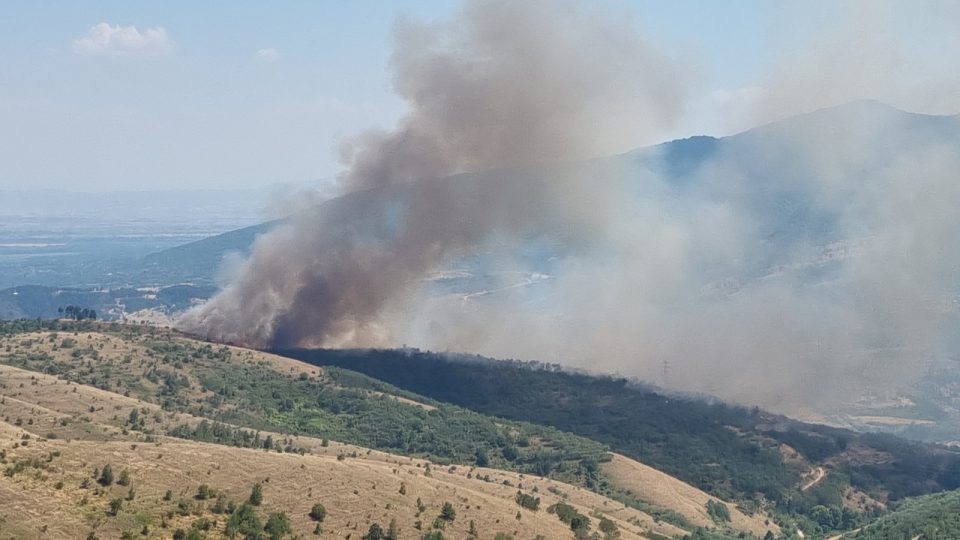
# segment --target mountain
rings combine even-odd
[[[763,247],[755,250],[754,260],[746,261],[744,275],[717,276],[717,282],[739,286],[786,269],[812,280],[821,278],[839,252],[853,249],[842,235],[837,212],[800,187],[823,181],[825,161],[842,168],[855,160],[846,182],[864,181],[894,160],[932,142],[956,148],[960,143],[960,117],[932,116],[904,112],[876,102],[865,100],[793,117],[723,138],[700,136],[677,140],[593,161],[591,167],[624,172],[642,179],[644,170],[654,171],[678,190],[678,197],[689,191],[720,200],[733,196],[741,198],[762,234]],[[95,284],[101,288],[160,287],[184,283],[203,287],[216,286],[216,273],[228,254],[247,255],[255,238],[283,221],[270,221],[166,249],[141,258],[92,261],[84,265],[82,276],[60,275],[69,269],[57,267],[57,283],[38,277],[40,285],[60,287]],[[504,281],[514,270],[490,263],[498,257],[497,245],[490,252],[452,261],[438,275],[459,277],[442,282],[436,292],[442,294],[452,289],[466,294],[483,291],[491,281]],[[511,255],[525,261],[527,272],[550,272],[547,262],[555,255],[541,245],[530,245]],[[378,194],[376,190],[365,193],[353,193],[321,203],[324,212],[348,214]],[[468,184],[488,180],[489,173],[459,175],[446,181]],[[737,172],[737,185],[731,185],[712,172],[724,169]],[[865,148],[850,149],[848,141],[863,141]],[[412,186],[391,187],[399,197]],[[26,313],[39,312],[27,306]]]

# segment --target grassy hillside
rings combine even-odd
[[[200,519],[211,520],[210,538],[222,533],[231,513],[215,514],[204,503],[180,516],[179,504],[204,482],[239,505],[257,480],[262,482],[266,493],[287,485],[273,495],[277,504],[259,512],[262,522],[273,511],[286,510],[297,533],[312,533],[307,503],[339,481],[343,497],[320,496],[326,506],[343,512],[331,534],[361,538],[369,525],[396,519],[406,538],[419,538],[435,525],[444,526],[448,538],[468,538],[469,520],[482,527],[478,538],[492,538],[495,532],[514,534],[518,538],[573,538],[570,516],[582,515],[599,538],[612,535],[613,524],[622,537],[680,537],[701,527],[760,535],[779,529],[762,515],[746,516],[734,507],[665,475],[633,484],[605,467],[614,459],[605,445],[549,427],[494,418],[414,394],[351,371],[333,367],[322,368],[270,354],[199,342],[158,329],[119,325],[22,321],[0,324],[0,419],[12,444],[1,443],[10,475],[0,481],[0,489],[20,500],[57,501],[58,507],[77,509],[56,523],[66,528],[55,534],[46,512],[20,515],[28,505],[10,500],[0,511],[0,539],[15,525],[20,532],[48,526],[48,535],[64,537],[84,526],[106,539],[147,525],[149,537],[169,537],[179,527],[186,532]],[[91,472],[109,462],[117,473],[126,468],[138,486],[133,500],[126,502],[127,488],[97,486]],[[441,495],[470,519],[434,523]],[[425,510],[395,501],[400,482],[423,499]],[[683,504],[658,496],[664,480],[687,495]],[[707,504],[725,507],[733,520],[714,520],[707,511]],[[124,512],[108,516],[109,502],[119,497]],[[530,497],[519,504],[517,490]],[[162,500],[167,489],[172,490],[171,500]],[[538,511],[528,508],[539,497]]]
[[[607,444],[614,450],[685,481],[716,496],[741,501],[745,508],[765,507],[795,517],[808,532],[850,529],[879,511],[884,504],[910,496],[957,488],[960,481],[960,456],[955,449],[911,442],[886,435],[865,434],[797,422],[755,409],[735,407],[709,401],[662,394],[617,378],[591,376],[560,371],[557,367],[535,363],[501,362],[475,357],[451,357],[415,351],[286,350],[276,352],[320,365],[343,366],[416,393],[491,415],[548,425]],[[815,482],[810,481],[819,469],[825,473]]]
[[[33,406],[34,413],[16,417],[31,424],[18,427],[0,421],[4,474],[0,479],[0,538],[84,538],[91,533],[100,538],[172,538],[180,531],[188,538],[218,538],[226,536],[232,519],[259,483],[262,494],[262,503],[253,508],[261,524],[258,535],[271,514],[282,513],[289,522],[291,535],[302,537],[361,537],[375,523],[386,529],[394,522],[405,538],[418,538],[429,529],[440,529],[447,538],[468,538],[471,528],[486,538],[501,532],[524,538],[556,538],[573,537],[569,527],[544,509],[563,500],[591,518],[595,530],[602,519],[614,525],[621,538],[683,534],[678,528],[656,522],[639,512],[582,489],[557,482],[489,469],[432,467],[428,461],[403,458],[334,443],[322,447],[322,441],[297,440],[312,449],[309,453],[282,453],[179,440],[166,437],[151,438],[88,421],[98,435],[91,438],[66,439],[37,433],[46,423],[45,410]],[[519,489],[542,499],[539,510],[524,509],[515,502]],[[455,520],[434,524],[446,502],[456,511]],[[309,515],[314,504],[323,504],[326,514],[321,524]],[[104,470],[109,466],[114,481],[103,481]],[[258,537],[271,538],[267,531]]]

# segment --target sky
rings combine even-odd
[[[340,140],[373,127],[390,128],[406,109],[392,91],[390,61],[397,18],[430,23],[450,19],[461,6],[455,1],[296,1],[274,2],[220,1],[52,1],[2,0],[0,32],[0,190],[127,191],[197,189],[252,189],[329,180],[342,169],[337,150]],[[677,66],[687,92],[684,113],[673,126],[631,147],[697,134],[726,135],[773,119],[855,99],[879,99],[907,109],[940,114],[960,112],[956,63],[960,11],[949,2],[900,1],[820,2],[602,0],[596,7],[624,19],[667,61]],[[833,74],[828,85],[818,79],[821,73]]]

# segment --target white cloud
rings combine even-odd
[[[165,29],[161,27],[148,28],[141,32],[134,26],[113,26],[105,22],[101,22],[89,29],[86,35],[73,41],[73,51],[78,54],[85,55],[105,55],[118,56],[141,55],[162,55],[170,52],[173,47]]]
[[[269,63],[277,62],[280,58],[280,53],[277,49],[271,48],[266,48],[258,50],[254,55],[254,58],[258,61]]]

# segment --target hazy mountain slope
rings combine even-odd
[[[835,240],[836,224],[831,216],[818,213],[812,207],[813,201],[803,199],[792,187],[805,182],[815,182],[821,156],[815,155],[810,140],[822,143],[860,138],[880,141],[870,154],[876,156],[874,167],[879,168],[914,145],[935,140],[947,145],[960,145],[960,117],[932,116],[905,112],[873,101],[859,101],[790,118],[721,138],[699,136],[676,140],[593,161],[597,166],[608,167],[613,164],[618,171],[630,171],[640,167],[653,169],[673,185],[685,186],[710,180],[716,174],[704,170],[705,166],[718,164],[747,175],[746,184],[754,192],[751,196],[757,209],[764,210],[768,238],[785,248],[802,238],[823,244]],[[253,240],[279,222],[275,221],[233,231],[157,253],[144,259],[145,267],[160,273],[183,272],[199,277],[212,275],[223,256],[230,252],[247,253]],[[349,212],[349,206],[361,207],[367,195],[356,193],[324,202],[331,212]],[[485,174],[467,174],[454,177],[457,182],[483,181]],[[771,261],[758,261],[758,264],[775,264]],[[869,171],[863,171],[866,182]]]
[[[402,480],[409,494],[420,494],[429,508],[434,497],[457,495],[459,516],[470,516],[487,530],[519,531],[520,538],[548,533],[558,528],[544,508],[562,498],[575,505],[598,526],[601,513],[617,523],[624,538],[650,530],[669,537],[684,533],[672,521],[690,528],[701,523],[702,509],[663,506],[647,497],[665,477],[641,487],[631,485],[632,495],[613,487],[617,482],[582,459],[593,451],[604,462],[602,445],[539,427],[497,420],[499,435],[487,434],[481,417],[336,368],[322,369],[292,359],[229,347],[214,347],[153,329],[85,323],[71,324],[25,322],[0,325],[0,419],[32,434],[25,448],[7,456],[7,464],[19,468],[2,488],[24,500],[57,500],[62,507],[85,506],[62,520],[65,527],[102,525],[107,538],[145,522],[154,528],[165,510],[197,488],[185,478],[207,483],[240,502],[255,480],[271,477],[267,492],[282,482],[326,494],[329,482],[342,483],[342,498],[323,501],[330,511],[342,509],[341,534],[357,524],[357,516],[395,517],[404,529],[412,531],[413,517],[401,515],[406,505],[391,501]],[[114,521],[100,513],[111,498],[126,494],[115,487],[100,495],[77,487],[88,470],[76,470],[98,466],[98,456],[129,468],[138,495]],[[392,449],[394,433],[407,429],[399,410],[415,416],[427,429],[432,442],[396,449],[402,453],[434,455],[431,474],[423,477],[428,462],[320,438],[330,434],[334,440],[363,440]],[[288,397],[298,398],[297,386],[308,384],[328,407],[321,416],[301,403],[283,404]],[[46,466],[34,467],[27,458],[52,452],[70,462],[56,470],[66,487],[59,489]],[[543,460],[552,464],[546,472],[609,494],[615,501],[577,486],[520,473]],[[400,479],[389,491],[381,487],[384,499],[356,496],[350,487],[376,483],[381,474]],[[543,500],[539,512],[522,511],[521,523],[516,523],[517,503],[513,499],[519,486]],[[453,427],[469,453],[461,459],[441,428],[431,427],[431,417]],[[735,530],[778,530],[758,517],[733,523]],[[242,382],[236,394],[216,374],[238,373]],[[30,528],[43,526],[40,513],[15,523]],[[339,471],[328,480],[315,479],[308,470],[316,465],[324,474]],[[480,451],[485,448],[484,463],[517,471],[501,471],[478,466]],[[169,517],[169,531],[194,521]],[[173,502],[157,500],[167,488],[175,491]],[[510,452],[495,445],[496,436],[509,440]],[[279,407],[261,395],[263,389],[277,396]],[[237,463],[221,473],[212,463]],[[272,508],[310,506],[301,500]],[[360,408],[374,423],[349,413]],[[306,527],[309,520],[291,514],[291,520]],[[348,430],[336,428],[340,421],[351,422]],[[469,525],[459,518],[452,531]],[[279,496],[288,501],[290,489],[283,488]],[[435,516],[423,516],[425,530]],[[228,446],[204,445],[200,441],[218,442]],[[25,481],[47,475],[46,482]],[[275,452],[258,450],[267,443]],[[308,472],[290,467],[303,463]],[[85,495],[92,506],[79,505]],[[298,417],[308,424],[289,422]]]
[[[230,253],[246,255],[255,238],[280,223],[280,221],[271,221],[260,224],[235,230],[165,250],[145,257],[141,262],[140,272],[143,276],[155,279],[162,277],[173,280],[212,280],[226,255]]]

